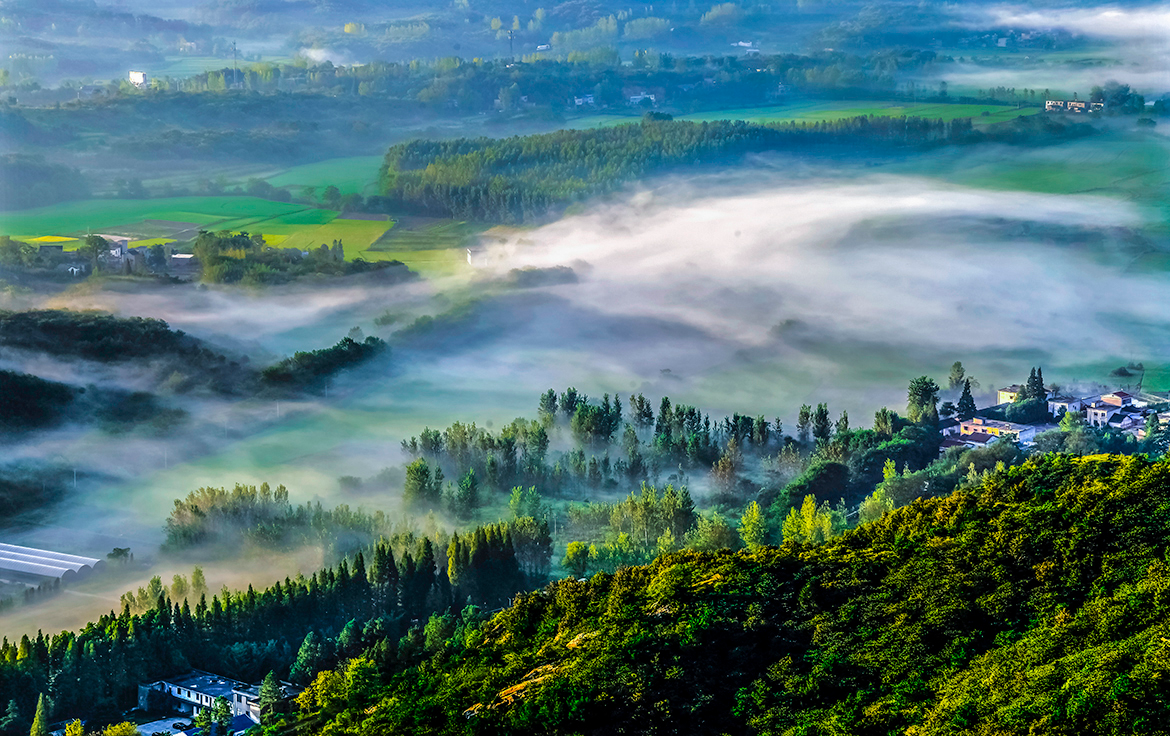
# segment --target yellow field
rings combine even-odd
[[[79,240],[73,237],[57,236],[51,235],[49,236],[44,236],[33,238],[30,242],[53,244],[69,242]]]

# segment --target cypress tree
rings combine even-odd
[[[35,715],[30,730],[30,736],[48,736],[48,716],[45,696],[42,692],[39,697]]]
[[[963,391],[957,405],[957,413],[960,419],[970,419],[976,413],[976,406],[971,392],[970,379],[965,379],[963,386]]]

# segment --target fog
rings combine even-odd
[[[331,345],[353,326],[391,341],[391,356],[343,375],[325,393],[287,402],[170,396],[192,414],[186,426],[160,436],[137,432],[113,437],[96,428],[70,427],[6,447],[6,456],[78,467],[81,481],[58,508],[30,518],[6,535],[14,541],[94,556],[120,545],[153,557],[173,500],[202,485],[285,483],[295,504],[310,500],[398,512],[398,493],[342,491],[336,480],[343,475],[365,477],[403,463],[399,442],[426,427],[440,428],[457,419],[496,427],[519,415],[534,416],[538,393],[573,385],[591,395],[635,392],[695,404],[715,415],[735,411],[781,417],[790,429],[800,404],[825,401],[864,424],[879,406],[902,407],[908,379],[925,373],[942,379],[952,361],[962,360],[986,391],[1023,379],[1034,364],[1056,383],[1105,380],[1109,369],[1133,359],[1163,365],[1170,357],[1170,291],[1165,273],[1133,272],[1133,242],[1158,215],[1121,199],[978,189],[923,176],[797,167],[783,157],[760,158],[735,173],[671,179],[540,228],[485,237],[471,267],[449,278],[390,285],[353,281],[326,290],[289,287],[256,292],[191,286],[53,296],[42,304],[161,317],[173,326],[263,364],[294,351]],[[70,594],[0,619],[9,635],[43,619],[55,628],[82,623],[139,580],[114,580],[86,591],[98,597],[83,606]],[[284,573],[314,569],[320,558],[311,554],[244,566]],[[514,269],[571,267],[575,279],[550,279],[508,277]],[[144,575],[190,567],[188,559],[170,559]],[[391,326],[379,327],[373,320],[388,310],[403,316]],[[87,378],[83,365],[60,367],[62,377]],[[423,314],[437,316],[431,325],[402,329]]]
[[[1086,97],[1091,87],[1112,79],[1127,83],[1148,97],[1157,96],[1170,91],[1170,5],[1156,4],[1136,7],[1109,5],[1089,7],[1042,8],[1014,5],[966,8],[960,11],[961,24],[974,29],[999,28],[1017,32],[1061,30],[1097,42],[1098,47],[1085,51],[1083,59],[1045,59],[1046,54],[1022,49],[1012,57],[1012,68],[989,68],[962,62],[945,75],[948,81],[980,87],[1047,88],[1069,94],[1075,91]]]

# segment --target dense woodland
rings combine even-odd
[[[829,733],[1020,733],[1153,733],[1170,715],[1165,692],[1166,556],[1170,545],[1170,464],[1137,457],[1047,455],[990,475],[945,497],[918,500],[823,544],[756,545],[744,551],[672,552],[647,565],[554,582],[489,618],[466,601],[490,605],[531,583],[515,553],[510,524],[493,525],[437,543],[405,533],[308,580],[286,580],[267,590],[214,596],[195,605],[162,599],[147,613],[106,616],[81,632],[5,643],[0,671],[0,698],[11,699],[26,724],[39,693],[50,695],[55,719],[89,715],[96,723],[117,720],[117,709],[134,701],[136,683],[196,666],[253,681],[272,671],[311,685],[298,702],[303,728],[331,733],[559,733],[617,729],[631,733]]]
[[[455,622],[458,610],[470,621],[479,620],[476,605],[499,606],[516,592],[542,584],[548,564],[547,528],[531,518],[473,528],[462,536],[421,536],[411,531],[395,531],[368,550],[308,578],[285,579],[265,590],[200,596],[195,600],[170,600],[170,589],[163,586],[149,613],[132,615],[128,600],[121,615],[112,613],[78,632],[4,643],[0,648],[0,702],[14,701],[20,727],[28,728],[40,692],[51,699],[53,720],[78,717],[89,719],[89,727],[119,720],[120,713],[137,702],[137,684],[195,667],[254,682],[270,671],[306,684],[318,670],[366,652],[387,669],[401,669],[423,660],[433,646],[447,638],[446,622]],[[201,592],[200,583],[183,581],[183,590]],[[444,623],[436,629],[430,618]]]
[[[1156,733],[1170,718],[1170,702],[1161,681],[1170,673],[1166,644],[1170,493],[1170,463],[1141,458],[1045,456],[946,497],[919,500],[824,545],[788,544],[742,552],[674,553],[642,566],[581,580],[567,579],[525,596],[488,621],[454,632],[423,665],[382,674],[381,687],[346,687],[355,659],[335,674],[323,673],[300,701],[324,733],[722,733],[1111,734]]]
[[[516,223],[539,220],[570,203],[612,191],[636,179],[692,164],[728,164],[749,153],[797,149],[885,149],[987,140],[1038,142],[1088,133],[1088,126],[1062,124],[1042,119],[1020,119],[990,134],[975,130],[968,118],[948,122],[918,118],[858,117],[829,122],[757,124],[740,121],[697,123],[671,120],[668,116],[647,112],[641,123],[499,139],[417,140],[393,146],[387,151],[381,173],[382,201],[370,201],[368,206],[476,220]]]

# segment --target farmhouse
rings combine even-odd
[[[1017,383],[1007,387],[998,389],[996,401],[997,404],[1003,404],[1012,403],[1016,401],[1020,393],[1025,388]]]
[[[1075,100],[1045,100],[1045,110],[1049,112],[1070,112],[1075,113],[1096,112],[1104,109],[1104,104],[1100,102],[1087,102],[1074,99]]]

